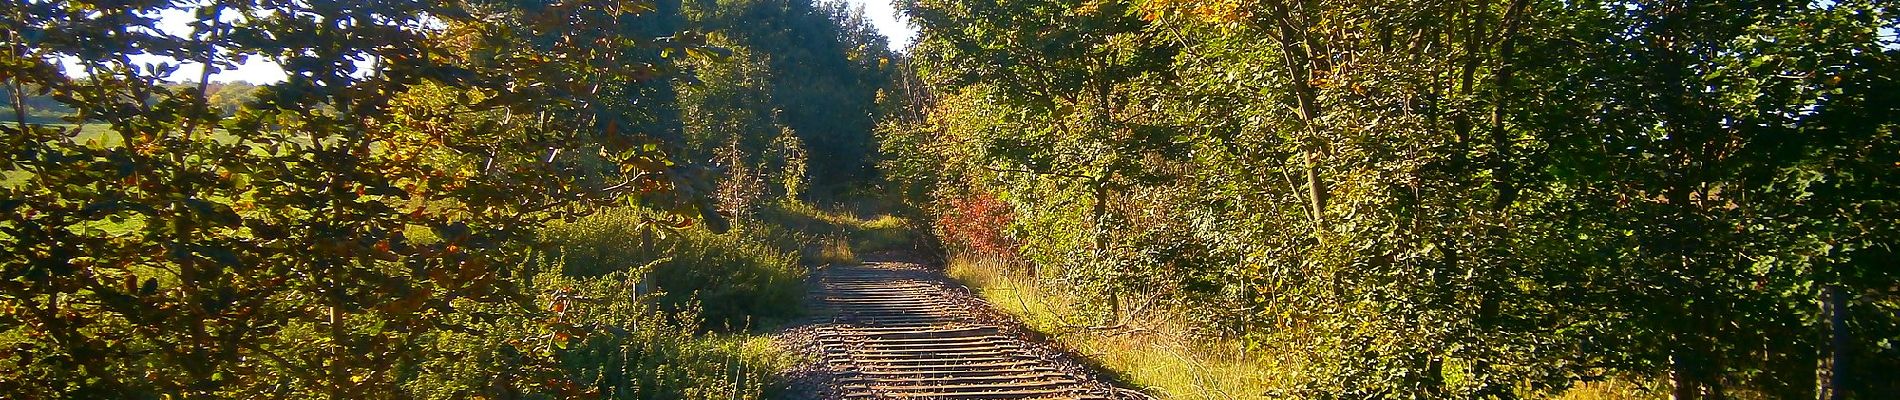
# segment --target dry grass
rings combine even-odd
[[[850,265],[857,264],[859,260],[854,252],[849,239],[841,235],[823,237],[820,241],[818,249],[818,261],[823,264],[836,265]]]
[[[1556,400],[1659,400],[1668,398],[1666,387],[1662,387],[1662,382],[1651,380],[1649,382],[1618,378],[1595,382],[1585,382],[1579,383],[1560,394],[1549,397]]]
[[[1288,388],[1298,380],[1300,357],[1293,352],[1247,351],[1241,343],[1192,334],[1187,323],[1164,312],[1130,316],[1123,327],[1112,329],[1091,327],[1071,295],[1036,284],[1026,273],[998,261],[954,255],[947,266],[948,276],[970,287],[994,306],[1020,320],[1030,328],[1047,335],[1147,391],[1169,399],[1257,399]],[[1520,393],[1526,397],[1562,400],[1659,400],[1667,397],[1665,384],[1654,379],[1618,378],[1595,382],[1581,382],[1559,393]]]
[[[1193,335],[1178,319],[1162,313],[1131,316],[1124,326],[1116,329],[1098,329],[1073,316],[1080,315],[1073,298],[1055,290],[1044,290],[1026,275],[997,262],[953,256],[947,270],[951,277],[973,288],[990,303],[1021,320],[1031,328],[1043,333],[1120,375],[1126,380],[1164,398],[1179,399],[1234,399],[1261,398],[1270,390],[1281,386],[1285,380],[1284,371],[1273,366],[1289,360],[1270,360],[1258,354],[1250,354],[1237,342]]]
[[[917,238],[907,220],[892,215],[880,213],[866,213],[850,210],[848,206],[821,207],[797,201],[785,201],[770,205],[758,214],[761,227],[760,234],[784,247],[797,249],[802,262],[808,265],[847,265],[859,262],[860,256],[881,251],[910,249],[915,247]]]

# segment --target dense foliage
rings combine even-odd
[[[1666,380],[1677,399],[1752,395],[1770,398],[1877,398],[1900,390],[1884,373],[1900,367],[1900,271],[1893,264],[1900,172],[1900,38],[1900,8],[1891,2],[1557,1],[1423,2],[1419,1],[917,0],[906,9],[923,30],[911,55],[935,96],[927,118],[882,130],[887,177],[937,214],[948,239],[970,236],[969,199],[996,198],[1009,204],[1010,217],[993,219],[1044,281],[1082,297],[1111,328],[1133,302],[1161,301],[1188,312],[1205,330],[1295,358],[1281,395],[1306,398],[1507,398],[1556,394],[1577,383],[1607,379]]]
[[[892,108],[881,95],[896,73],[884,37],[873,30],[859,9],[847,8],[843,2],[815,2],[807,0],[723,0],[689,3],[687,14],[696,28],[714,33],[713,44],[736,51],[738,61],[693,64],[702,81],[684,89],[682,100],[689,133],[706,146],[694,154],[711,158],[717,146],[730,146],[739,157],[724,165],[753,165],[760,174],[771,174],[771,193],[797,198],[802,184],[822,189],[826,195],[872,181],[877,147],[871,135],[877,121]],[[798,171],[799,162],[786,162],[789,157],[824,161],[809,163],[809,170]]]
[[[468,329],[443,330],[430,333],[419,341],[437,349],[436,357],[420,358],[402,372],[406,394],[418,398],[520,397],[542,393],[510,389],[511,380],[564,377],[558,389],[609,399],[711,399],[760,398],[780,388],[773,379],[791,361],[771,347],[766,339],[724,334],[702,335],[701,325],[726,326],[728,320],[741,321],[715,332],[743,332],[754,320],[791,316],[802,288],[790,256],[761,242],[692,229],[648,240],[630,241],[655,232],[638,228],[643,211],[609,208],[574,221],[553,224],[539,231],[539,241],[549,250],[537,253],[518,268],[524,292],[535,293],[538,307],[526,308],[513,304],[460,300],[455,305],[483,318],[460,317],[454,321]],[[533,346],[529,338],[554,338],[556,345]],[[552,366],[536,359],[558,359]]]
[[[938,213],[938,217],[933,226],[941,231],[941,240],[960,252],[1006,260],[1014,257],[1017,244],[1008,237],[1004,229],[1011,224],[1012,213],[1003,202],[991,196],[981,194],[947,199]]]
[[[738,14],[759,7],[672,1],[28,1],[0,4],[7,50],[0,62],[8,112],[0,140],[0,398],[397,397],[524,397],[703,398],[758,397],[778,362],[744,339],[699,338],[704,331],[744,331],[793,314],[800,292],[790,249],[751,237],[722,236],[734,223],[721,209],[724,170],[804,170],[803,150],[767,151],[769,144],[805,142],[829,158],[867,163],[883,43],[841,9],[782,1],[800,39],[780,43],[763,32],[726,32],[733,49],[710,45],[691,6]],[[210,83],[213,73],[249,60],[266,60],[285,69],[287,80],[256,85]],[[798,105],[781,124],[773,108],[793,103],[725,104],[758,100],[744,92],[761,88]],[[715,167],[699,151],[745,142],[747,155]],[[819,178],[849,180],[867,176],[848,163],[815,168]],[[746,114],[729,118],[745,125],[705,119],[707,110]],[[791,77],[814,72],[840,81],[806,84]],[[806,173],[781,177],[788,192],[798,192]],[[167,15],[189,15],[183,28],[162,23]],[[809,42],[832,43],[817,54],[801,54]],[[835,99],[856,108],[810,106]],[[212,67],[181,73],[184,64]]]
[[[52,96],[35,94],[29,89],[18,98],[18,103],[24,106],[15,111],[12,106],[16,101],[10,86],[0,87],[0,96],[8,105],[8,111],[24,115],[24,120],[30,123],[43,124],[71,124],[64,118],[78,114],[76,110]],[[209,107],[227,117],[235,114],[245,101],[255,96],[258,86],[247,82],[211,82],[205,84],[205,101]],[[172,90],[181,91],[196,90],[198,83],[187,81],[183,83],[163,84]],[[9,115],[9,119],[19,119],[19,115]]]

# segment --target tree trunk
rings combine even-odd
[[[1316,237],[1321,230],[1325,227],[1326,193],[1325,185],[1320,176],[1318,166],[1317,144],[1312,144],[1304,152],[1305,170]]]
[[[1106,213],[1106,202],[1108,198],[1108,176],[1105,174],[1094,183],[1094,197],[1091,212],[1091,218],[1094,226],[1093,251],[1097,262],[1109,260],[1107,244],[1108,227],[1105,219]],[[1121,310],[1114,269],[1120,267],[1114,263],[1110,263],[1106,272],[1109,276],[1107,291],[1108,301],[1112,319],[1110,325],[1118,324],[1121,320]]]
[[[1495,291],[1506,284],[1495,279],[1502,272],[1515,271],[1518,266],[1514,257],[1516,252],[1508,248],[1510,229],[1509,207],[1515,202],[1519,188],[1515,179],[1516,166],[1509,137],[1504,125],[1505,105],[1510,98],[1509,90],[1514,78],[1517,33],[1529,5],[1529,0],[1512,0],[1500,22],[1499,44],[1496,69],[1491,90],[1492,106],[1487,129],[1493,156],[1487,161],[1494,166],[1491,182],[1495,194],[1488,210],[1497,221],[1488,228],[1486,233],[1493,250],[1498,251],[1494,269],[1481,274],[1487,278],[1479,297],[1479,310],[1476,321],[1480,329],[1496,329],[1500,324],[1501,295]],[[1478,393],[1501,399],[1516,399],[1515,392],[1506,384],[1489,379],[1493,359],[1480,358],[1473,363],[1471,373],[1483,384]]]
[[[1685,362],[1683,354],[1673,354],[1670,358],[1670,369],[1669,376],[1672,389],[1670,400],[1690,400],[1699,398],[1699,386],[1693,378],[1690,363]]]
[[[1324,212],[1326,208],[1327,190],[1318,168],[1321,156],[1322,144],[1313,123],[1320,118],[1322,110],[1318,104],[1317,91],[1313,84],[1314,74],[1314,61],[1312,55],[1314,35],[1305,34],[1307,26],[1289,10],[1290,5],[1281,4],[1271,7],[1277,31],[1276,39],[1296,101],[1296,116],[1300,123],[1304,143],[1300,143],[1307,183],[1307,195],[1312,218],[1315,237],[1319,238],[1325,226]],[[1297,6],[1302,10],[1310,9],[1311,4],[1302,4]]]
[[[1669,139],[1663,145],[1662,169],[1664,173],[1657,188],[1663,196],[1667,212],[1660,222],[1667,228],[1659,241],[1659,261],[1674,263],[1677,270],[1660,278],[1672,290],[1659,293],[1678,303],[1675,315],[1660,316],[1660,326],[1669,328],[1673,336],[1671,363],[1673,386],[1672,396],[1678,399],[1694,399],[1720,395],[1719,378],[1721,357],[1712,339],[1720,333],[1720,300],[1708,284],[1714,262],[1702,253],[1708,244],[1707,213],[1695,191],[1705,184],[1702,172],[1710,158],[1705,153],[1713,131],[1719,129],[1699,98],[1701,94],[1691,89],[1699,84],[1693,66],[1699,56],[1691,51],[1695,41],[1692,10],[1689,0],[1668,0],[1652,8],[1655,20],[1650,33],[1657,44],[1650,47],[1651,72],[1646,73],[1648,82],[1657,92],[1655,105]]]
[[[1827,321],[1830,340],[1826,356],[1822,358],[1821,376],[1817,392],[1819,400],[1835,400],[1848,398],[1844,385],[1847,378],[1847,357],[1850,335],[1846,328],[1847,311],[1846,292],[1838,285],[1828,285],[1823,292],[1823,314]]]

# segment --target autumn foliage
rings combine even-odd
[[[1017,243],[1006,234],[1005,230],[1014,219],[1014,214],[1008,205],[992,195],[978,193],[945,199],[936,224],[945,243],[967,252],[1006,259],[1015,256]]]
[[[1182,314],[1207,336],[1239,341],[1277,370],[1258,393],[1291,398],[1558,398],[1621,379],[1658,389],[1642,398],[1885,398],[1900,387],[1872,376],[1899,369],[1900,293],[1893,268],[1899,221],[1900,133],[1900,8],[1893,1],[1761,2],[1735,1],[1574,1],[914,0],[903,5],[920,31],[908,54],[930,94],[926,116],[886,137],[887,176],[919,187],[910,193],[987,193],[995,196],[949,200],[940,225],[952,246],[981,247],[987,221],[977,209],[1009,209],[1017,261],[1038,275],[1025,286],[1074,298],[1083,324],[1119,328],[1132,316]],[[1242,398],[1201,388],[1166,393],[1163,397]]]

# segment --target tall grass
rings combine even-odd
[[[860,261],[855,252],[849,239],[841,235],[834,235],[821,238],[818,247],[818,254],[816,261],[821,264],[828,265],[848,265],[855,264]]]
[[[552,270],[535,276],[531,288],[540,293],[534,305],[564,304],[562,313],[538,313],[494,302],[461,302],[456,305],[504,317],[483,321],[466,321],[470,330],[445,332],[429,337],[422,345],[437,346],[455,357],[418,360],[403,371],[411,397],[434,399],[490,397],[557,398],[573,393],[592,393],[604,399],[752,399],[773,397],[780,388],[781,372],[794,363],[793,356],[772,346],[765,337],[740,333],[702,333],[689,326],[675,322],[686,317],[664,318],[655,310],[641,303],[635,293],[633,271],[616,272],[594,277],[574,278]],[[550,347],[519,347],[520,338],[558,336],[572,338]],[[528,354],[551,355],[559,364],[550,366],[526,362]],[[574,383],[570,386],[539,387],[521,383],[550,381],[557,378]]]
[[[628,210],[607,210],[568,224],[557,224],[543,230],[543,240],[551,244],[551,252],[561,258],[559,270],[567,276],[589,277],[647,266],[636,272],[642,296],[651,296],[658,310],[674,315],[692,308],[704,329],[721,330],[761,328],[793,318],[801,309],[803,271],[797,265],[793,254],[769,242],[736,234],[716,234],[700,229],[658,231],[641,227],[641,212]]]
[[[767,206],[758,213],[759,222],[749,229],[758,229],[758,235],[798,253],[802,262],[808,265],[840,265],[858,262],[862,255],[883,251],[915,249],[919,241],[909,220],[882,213],[871,212],[866,206],[845,204],[829,207],[822,207],[795,201],[783,201]]]
[[[950,277],[969,286],[995,307],[1017,318],[1030,328],[1048,336],[1064,346],[1080,353],[1129,382],[1167,399],[1233,399],[1258,398],[1283,385],[1289,359],[1276,359],[1267,354],[1249,353],[1240,342],[1196,335],[1181,320],[1165,312],[1130,315],[1122,326],[1112,327],[1091,326],[1083,319],[1077,298],[1062,291],[1040,286],[1026,274],[996,260],[957,255],[950,258],[946,270]]]
[[[1195,335],[1190,323],[1165,310],[1127,316],[1123,324],[1115,327],[1091,326],[1078,297],[1063,290],[1042,285],[1011,264],[991,258],[957,254],[949,258],[946,271],[951,278],[965,284],[998,309],[1013,316],[1036,331],[1077,352],[1126,381],[1167,399],[1237,399],[1283,397],[1301,372],[1300,356],[1273,350],[1273,344],[1256,344],[1252,352],[1240,341]],[[1613,377],[1602,381],[1584,382],[1559,390],[1550,391],[1519,388],[1520,397],[1565,400],[1658,400],[1666,398],[1666,385],[1659,380],[1636,377]]]
[[[1660,381],[1651,379],[1616,378],[1601,381],[1580,383],[1560,393],[1549,397],[1558,400],[1660,400],[1668,398],[1666,388]]]
[[[764,242],[699,230],[653,231],[644,228],[639,210],[606,210],[571,223],[557,223],[542,229],[540,250],[518,269],[518,284],[537,297],[509,302],[457,300],[455,307],[499,318],[459,321],[470,329],[446,330],[417,345],[435,346],[459,357],[415,361],[403,368],[411,397],[437,399],[497,397],[556,398],[578,393],[609,399],[743,399],[774,398],[783,387],[780,373],[795,363],[794,356],[772,345],[766,337],[752,333],[776,320],[787,319],[798,311],[802,278],[792,255]],[[559,345],[523,348],[521,338],[551,338]],[[551,355],[559,365],[539,365],[526,362],[534,355]],[[574,386],[507,386],[522,382],[572,382]]]

